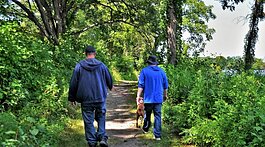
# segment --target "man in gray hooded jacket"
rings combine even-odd
[[[72,105],[76,105],[76,101],[77,102],[81,103],[82,114],[85,126],[85,136],[89,146],[93,147],[97,145],[97,141],[100,141],[100,146],[104,147],[108,147],[107,141],[108,137],[105,130],[105,123],[106,105],[107,91],[112,89],[113,83],[111,75],[108,69],[105,64],[95,58],[96,54],[96,49],[92,46],[88,46],[85,50],[86,58],[78,63],[76,65],[70,82],[69,95],[68,99]],[[93,122],[94,124],[94,119],[98,122],[98,128],[96,132]]]

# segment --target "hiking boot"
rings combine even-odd
[[[155,141],[160,141],[162,139],[159,137],[153,137],[153,139],[157,140]]]
[[[160,138],[155,138],[156,141],[160,141],[162,139]]]
[[[100,147],[108,147],[108,144],[106,139],[104,139],[100,141]]]
[[[96,147],[98,145],[96,144],[88,144],[89,147]]]

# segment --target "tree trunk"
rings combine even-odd
[[[176,15],[175,8],[176,10],[173,0],[169,0],[167,12],[168,21],[167,32],[167,39],[168,47],[170,52],[169,55],[170,55],[169,58],[169,63],[174,64],[176,63]]]
[[[245,59],[245,70],[247,70],[251,69],[254,61],[255,52],[255,48],[256,42],[258,38],[258,32],[259,30],[258,25],[260,18],[264,17],[263,10],[263,2],[259,2],[259,0],[255,0],[255,3],[253,7],[252,8],[252,12],[250,20],[250,26],[249,24],[250,29],[246,36],[245,41],[244,51],[245,55],[244,57]]]
[[[167,14],[168,23],[167,30],[167,40],[169,52],[169,63],[172,64],[176,64],[178,59],[180,58],[181,52],[181,34],[182,14],[182,4],[183,4],[182,0],[174,1],[175,0],[170,0],[168,1]]]

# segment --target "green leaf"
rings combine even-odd
[[[255,127],[254,127],[256,131],[259,131],[264,129],[258,126],[257,126]]]
[[[32,129],[34,130],[30,130],[30,133],[34,136],[36,136],[39,132],[39,130],[37,129]]]
[[[5,134],[16,134],[16,132],[14,131],[9,131],[5,132]]]
[[[31,117],[27,117],[27,121],[32,122],[33,123],[37,121],[35,119]]]
[[[8,139],[5,141],[10,142],[18,142],[18,140],[12,139]]]
[[[44,132],[45,130],[45,126],[43,125],[38,125],[37,127],[39,131]]]

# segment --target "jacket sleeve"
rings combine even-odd
[[[106,83],[110,91],[111,89],[112,91],[113,85],[113,80],[111,75],[107,67],[105,65],[105,73]]]
[[[76,97],[78,86],[79,78],[79,74],[80,66],[78,63],[75,67],[75,69],[74,69],[72,77],[71,77],[69,89],[68,100],[69,101],[73,102],[76,101]]]
[[[168,80],[166,75],[164,71],[163,73],[163,89],[168,89]]]
[[[138,82],[138,88],[144,88],[145,86],[145,82],[143,69],[140,73],[140,74]]]

